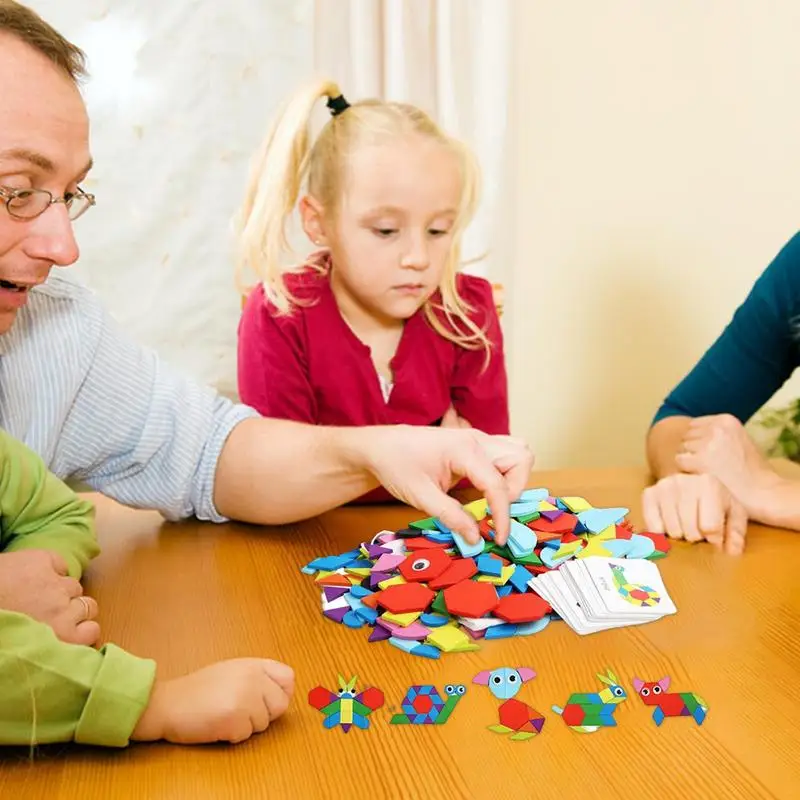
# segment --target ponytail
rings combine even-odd
[[[316,102],[323,97],[336,98],[342,96],[339,87],[332,81],[320,80],[306,86],[293,95],[281,108],[251,166],[245,197],[235,221],[236,245],[236,277],[239,288],[243,290],[243,275],[248,269],[253,271],[263,284],[267,298],[284,314],[290,310],[291,302],[283,283],[281,260],[283,255],[291,251],[287,234],[287,224],[294,211],[308,167],[309,155],[309,123]]]

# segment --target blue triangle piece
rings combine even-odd
[[[345,554],[336,556],[328,556],[317,558],[306,566],[319,570],[334,571],[343,567],[353,560],[353,556],[350,552]]]
[[[578,518],[580,522],[589,532],[597,534],[601,532],[610,526],[615,525],[624,520],[625,516],[629,513],[629,509],[625,508],[593,508],[578,513]]]

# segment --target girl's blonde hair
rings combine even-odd
[[[262,282],[266,296],[281,313],[290,313],[297,300],[292,297],[284,281],[284,273],[298,269],[282,265],[282,257],[291,251],[286,227],[294,212],[305,180],[308,192],[324,206],[326,213],[335,213],[340,200],[347,161],[351,152],[366,141],[373,142],[378,138],[414,134],[429,137],[448,147],[457,157],[461,169],[462,193],[453,230],[453,238],[440,287],[442,305],[425,302],[424,313],[435,331],[448,340],[468,349],[485,348],[489,357],[490,344],[484,330],[468,316],[471,309],[457,292],[456,277],[461,259],[461,239],[477,208],[480,186],[480,174],[476,159],[464,144],[444,133],[426,113],[413,105],[372,99],[355,102],[331,116],[311,146],[309,128],[315,105],[322,98],[337,99],[340,108],[343,100],[339,85],[329,80],[320,80],[300,89],[280,109],[252,163],[245,198],[235,221],[237,282],[242,289],[244,272],[251,269]]]

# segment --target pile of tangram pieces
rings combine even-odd
[[[463,506],[478,521],[482,538],[474,547],[433,517],[413,522],[405,530],[383,532],[349,552],[317,558],[303,568],[321,590],[322,612],[328,619],[352,628],[369,627],[369,642],[388,640],[393,646],[420,657],[438,658],[441,652],[460,652],[478,649],[477,640],[530,635],[543,630],[557,616],[545,600],[533,591],[531,577],[556,569],[570,559],[594,556],[613,558],[660,559],[669,551],[669,541],[664,534],[638,533],[626,522],[627,508],[594,508],[582,497],[554,497],[544,488],[527,490],[510,507],[511,529],[507,544],[499,547],[494,540],[491,510],[484,498]]]

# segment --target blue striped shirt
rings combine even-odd
[[[203,520],[225,521],[212,503],[216,467],[223,446],[234,425],[257,414],[168,369],[153,352],[129,341],[89,289],[55,272],[44,285],[33,289],[10,331],[0,337],[0,426],[38,453],[59,478],[80,481],[126,505],[159,510],[167,519],[175,520],[193,515]]]

